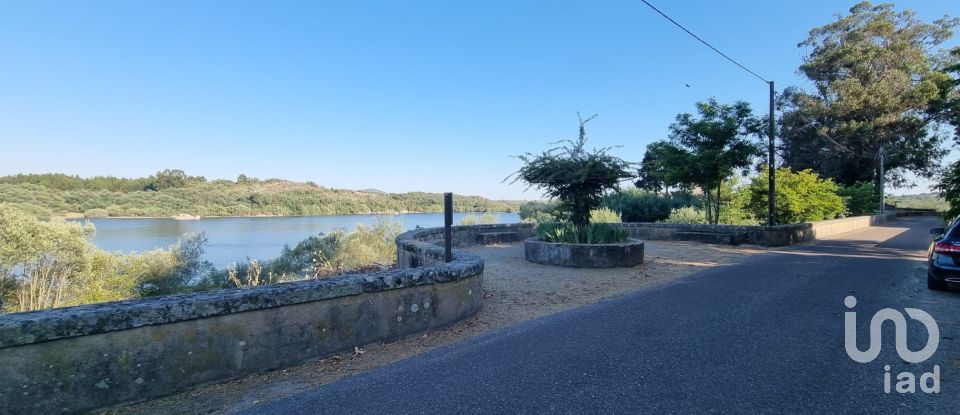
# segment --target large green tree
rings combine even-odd
[[[754,117],[748,103],[738,102],[731,105],[719,104],[714,98],[704,102],[697,103],[699,118],[687,113],[678,115],[675,123],[670,126],[670,140],[657,141],[650,146],[657,154],[661,171],[654,173],[666,183],[677,183],[687,187],[697,186],[704,192],[708,222],[712,224],[719,223],[722,183],[737,171],[749,168],[752,159],[759,154],[760,148],[752,138],[760,134],[761,122]]]
[[[942,82],[941,94],[931,107],[929,113],[943,122],[952,125],[954,129],[954,142],[960,148],[960,87],[960,51],[960,47],[954,49],[944,59],[943,69],[953,77]],[[950,208],[947,214],[950,218],[960,216],[960,159],[944,170],[939,182],[935,188],[949,204]]]
[[[785,164],[795,170],[810,169],[847,186],[864,181],[873,181],[881,188],[878,154],[884,151],[886,178],[896,185],[908,184],[905,172],[911,172],[925,178],[936,174],[945,151],[942,147],[944,136],[933,128],[938,118],[929,115],[928,109],[943,95],[948,75],[936,65],[939,55],[937,47],[952,36],[952,29],[958,24],[958,20],[945,17],[929,23],[918,20],[912,11],[896,11],[893,5],[862,2],[852,7],[847,15],[838,16],[836,21],[811,30],[807,39],[798,45],[808,51],[799,71],[814,85],[811,91],[788,87],[778,102],[783,113],[780,123],[782,141],[780,150]]]

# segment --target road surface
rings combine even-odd
[[[939,223],[933,218],[908,219],[800,246],[776,249],[736,265],[716,267],[658,289],[640,292],[513,326],[286,398],[247,408],[248,414],[385,413],[718,413],[960,413],[960,293],[930,291],[925,286],[925,250],[929,240],[928,229]],[[919,308],[937,320],[941,338],[936,353],[928,360],[910,365],[897,356],[892,325],[884,328],[881,354],[871,363],[856,363],[844,349],[844,298],[856,296],[860,349],[867,349],[869,319],[881,308]],[[908,370],[918,378],[938,365],[940,370],[940,393],[896,393],[897,374]],[[909,349],[917,351],[928,341],[923,325],[907,317]],[[884,393],[884,365],[891,365],[891,393]]]

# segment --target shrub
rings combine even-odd
[[[700,206],[700,201],[688,193],[678,192],[668,196],[641,190],[634,188],[614,192],[604,197],[603,205],[608,208],[619,213],[623,222],[656,222],[668,218],[673,209],[689,206]]]
[[[585,147],[587,139],[585,125],[596,116],[585,119],[581,118],[579,124],[579,136],[577,140],[562,140],[561,146],[550,149],[538,155],[528,153],[516,157],[526,164],[505,180],[521,181],[532,187],[544,190],[549,197],[557,199],[564,211],[569,212],[571,223],[581,227],[589,223],[591,210],[600,206],[604,192],[615,189],[620,181],[632,177],[633,164],[609,154],[610,148],[595,149],[589,152]]]
[[[832,219],[843,213],[844,205],[842,200],[838,193],[838,186],[831,179],[820,179],[818,175],[809,169],[795,172],[787,168],[781,168],[776,170],[776,202],[775,211],[777,222],[783,224]],[[749,187],[750,197],[748,208],[756,217],[765,217],[767,213],[768,174],[765,165],[759,174],[754,177]]]
[[[466,215],[457,223],[460,225],[468,225],[489,224],[493,224],[497,223],[497,216],[491,213],[487,212],[481,215],[473,214]]]
[[[621,223],[622,221],[620,215],[616,212],[606,207],[602,207],[602,208],[591,210],[590,221],[592,223]]]
[[[705,212],[701,209],[690,206],[691,207],[683,207],[672,210],[668,218],[663,220],[662,223],[683,224],[708,224]]]
[[[519,208],[519,215],[523,222],[532,223],[555,222],[563,221],[568,218],[563,214],[558,202],[552,201],[532,201],[522,204]]]
[[[856,183],[853,185],[845,187],[841,187],[838,191],[846,206],[846,213],[852,216],[866,215],[873,214],[877,209],[879,205],[879,199],[873,182],[866,181]]]
[[[570,223],[541,223],[537,225],[537,230],[539,238],[545,242],[562,243],[595,244],[618,243],[626,241],[628,237],[628,231],[619,225],[606,223],[591,223],[584,226],[577,226]]]

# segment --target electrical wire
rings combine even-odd
[[[692,32],[670,17],[647,1],[645,0],[640,0],[656,12],[687,33],[720,55],[759,79],[769,84],[769,81],[735,60]]]

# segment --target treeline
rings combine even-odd
[[[129,179],[105,176],[88,178],[58,174],[24,174],[0,177],[0,202],[12,203],[41,216],[56,216],[76,214],[88,217],[167,217],[180,215],[203,216],[252,216],[263,215],[278,216],[352,214],[398,212],[441,212],[443,208],[442,194],[418,192],[391,194],[326,188],[310,182],[300,183],[276,179],[261,180],[240,175],[237,181],[221,180],[208,181],[203,176],[189,176],[178,170],[166,170],[149,177]],[[496,201],[476,196],[455,196],[455,211],[513,212],[518,210],[519,202]]]

